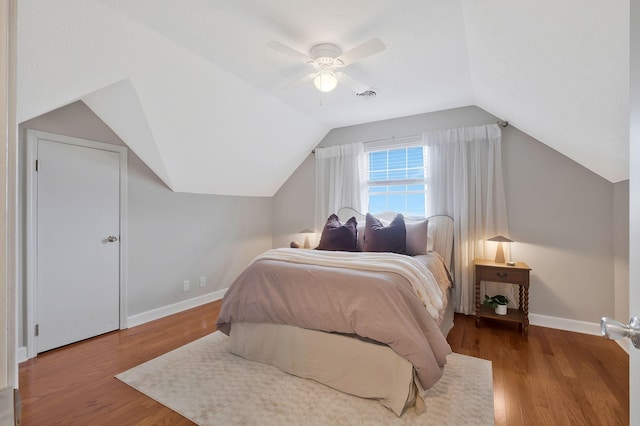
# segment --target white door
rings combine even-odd
[[[120,161],[118,153],[39,138],[37,144],[37,210],[36,214],[37,238],[37,279],[36,289],[37,311],[36,327],[37,352],[41,352],[111,331],[119,328],[119,310],[120,294],[119,273]]]

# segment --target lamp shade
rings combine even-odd
[[[487,241],[498,242],[512,242],[514,241],[510,239],[501,235],[500,235],[487,239]]]
[[[493,260],[497,263],[505,263],[504,251],[503,248],[502,244],[503,242],[510,243],[514,241],[502,235],[499,235],[494,237],[487,239],[487,241],[498,242],[498,246],[496,252],[495,260]]]

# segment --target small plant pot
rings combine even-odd
[[[498,315],[506,315],[507,313],[507,305],[500,305],[499,303],[495,309],[495,313]]]

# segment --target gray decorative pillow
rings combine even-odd
[[[355,217],[350,218],[344,225],[340,223],[338,216],[333,213],[328,219],[322,232],[319,245],[318,244],[317,250],[339,251],[357,251],[357,222]]]

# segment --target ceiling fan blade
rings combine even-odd
[[[359,81],[355,79],[347,74],[343,72],[336,72],[336,77],[337,75],[339,81],[342,82],[348,86],[356,93],[361,93],[371,89],[371,86],[365,83]]]
[[[349,51],[344,53],[336,59],[340,61],[346,66],[363,59],[367,57],[380,52],[384,50],[385,46],[383,42],[378,38],[374,38]]]
[[[316,75],[316,73],[312,73],[305,75],[300,78],[289,83],[282,87],[282,89],[286,89],[312,80]]]
[[[274,50],[278,51],[278,52],[296,59],[305,63],[313,62],[312,58],[296,50],[285,45],[275,41],[270,41],[267,45]]]

